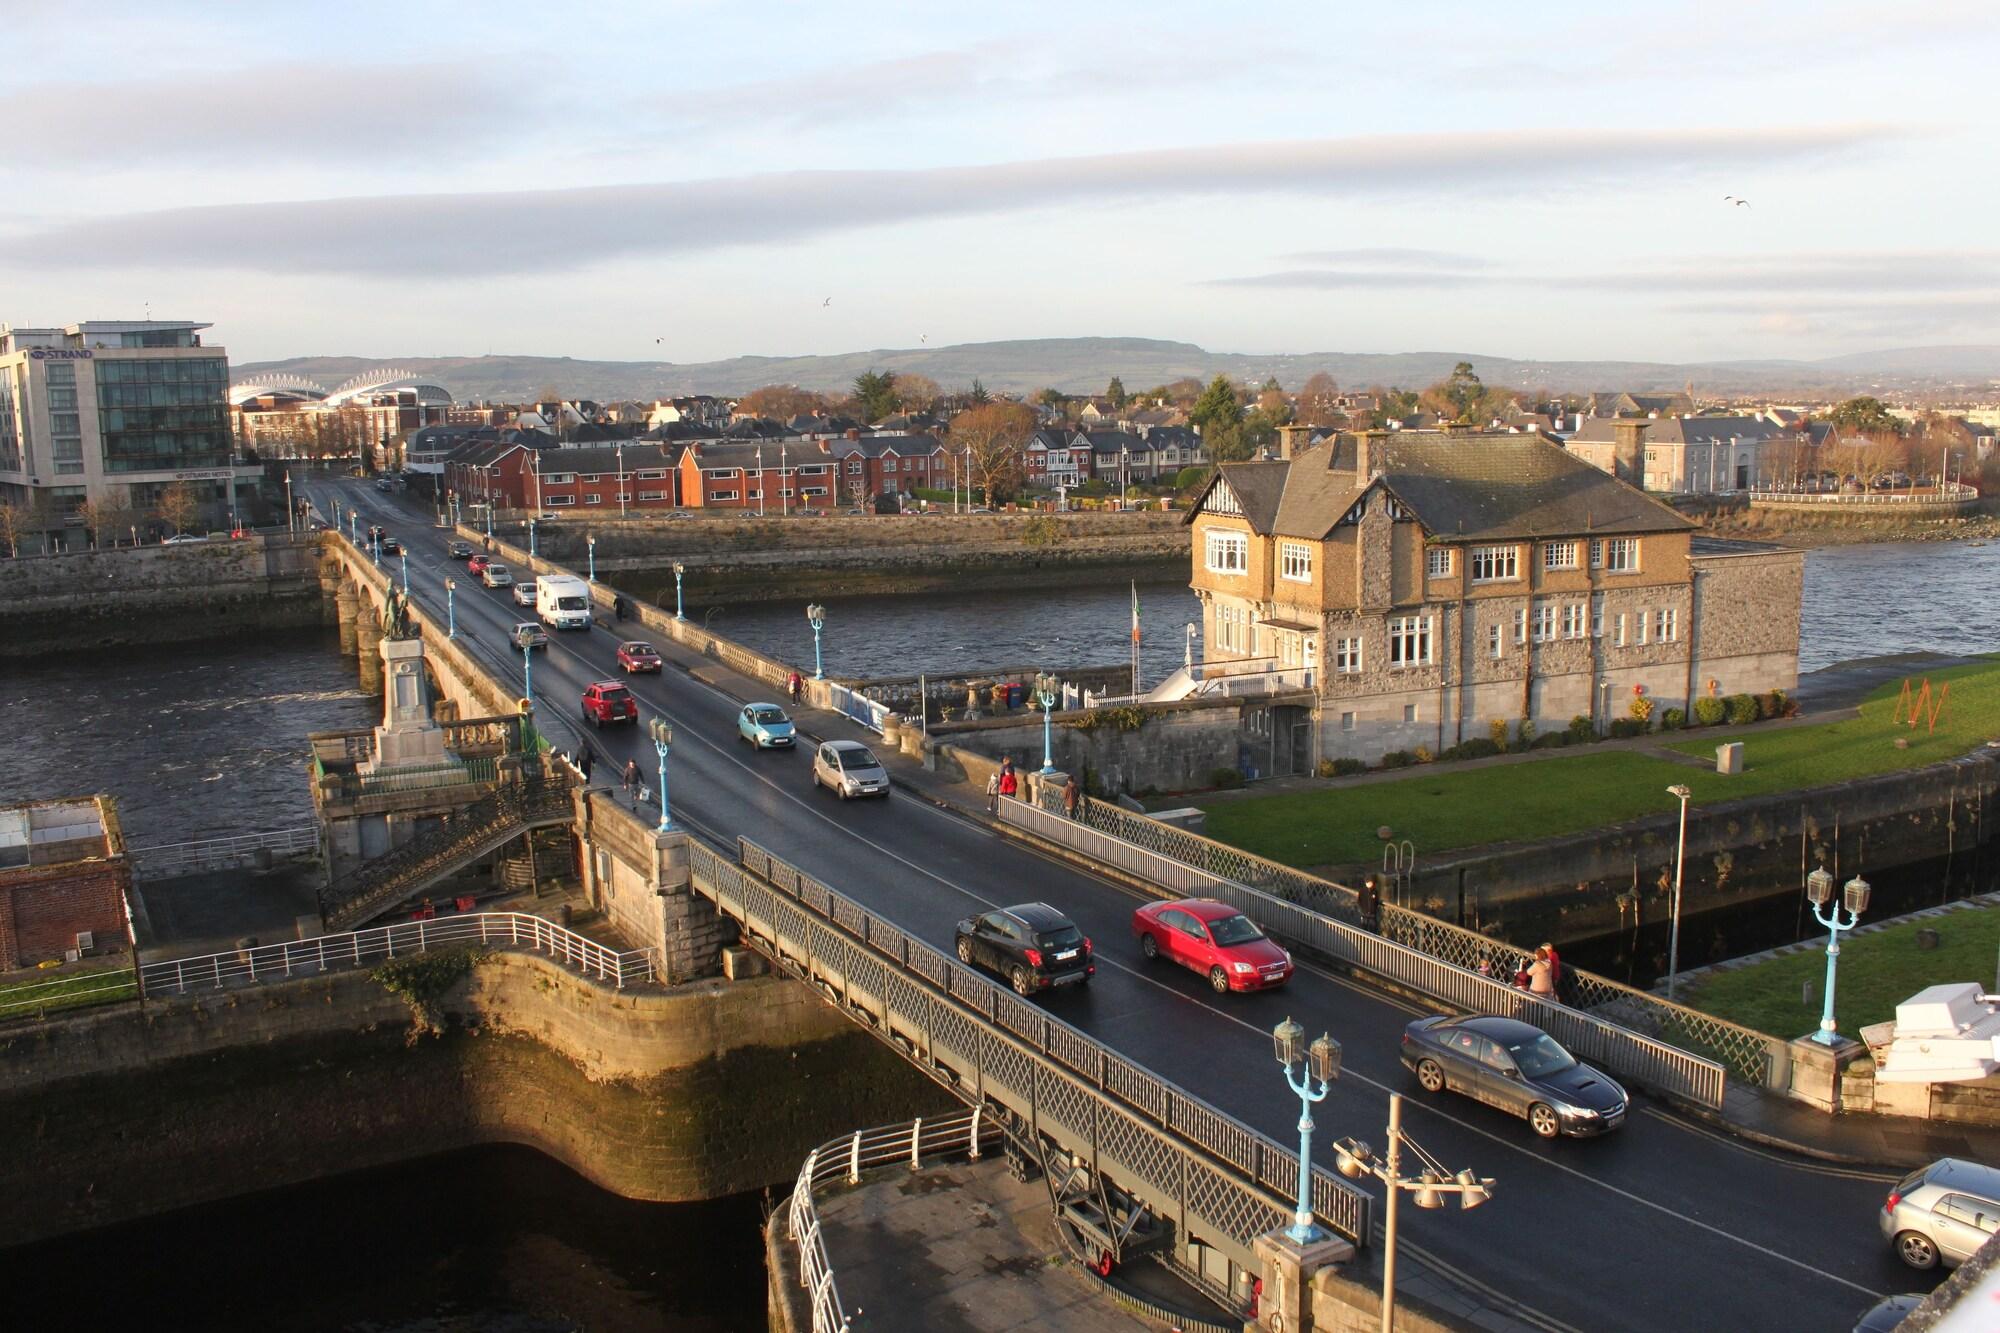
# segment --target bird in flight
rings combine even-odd
[[[1749,201],[1733,196],[1725,196],[1725,202],[1729,202],[1741,207],[1746,207],[1750,206]]]
[[[920,335],[920,342],[927,343],[927,334],[923,334],[925,335]]]
[[[829,296],[823,300],[823,308],[830,307],[831,301],[831,297]]]

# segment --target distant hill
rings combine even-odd
[[[237,365],[234,378],[281,372],[306,376],[330,386],[357,374],[395,367],[433,379],[462,400],[519,401],[551,385],[571,397],[636,401],[696,392],[732,395],[777,382],[818,390],[845,390],[857,375],[872,369],[926,375],[947,388],[967,387],[976,376],[990,389],[1023,393],[1051,386],[1071,393],[1100,391],[1116,375],[1133,391],[1185,377],[1208,379],[1219,373],[1258,382],[1273,376],[1290,389],[1322,370],[1344,386],[1393,385],[1417,388],[1445,377],[1458,361],[1471,361],[1488,384],[1567,391],[1624,390],[1643,392],[1675,391],[1691,383],[1703,393],[1815,394],[1879,387],[1935,388],[2000,380],[2000,346],[1923,347],[1846,355],[1817,361],[1766,360],[1684,364],[1626,361],[1529,361],[1468,352],[1242,354],[1210,352],[1193,344],[1140,338],[1095,337],[1019,340],[792,357],[745,356],[705,363],[603,361],[530,356],[369,358],[345,356],[313,356]]]

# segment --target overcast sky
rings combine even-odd
[[[1449,350],[1540,359],[1815,357],[1885,346],[2000,341],[2000,102],[1989,94],[2000,19],[1994,0],[1691,4],[1204,5],[757,3],[250,3],[96,0],[90,6],[9,6],[0,81],[0,320],[29,324],[142,315],[209,320],[236,362],[313,353],[401,356],[512,353],[681,361],[1052,336],[1140,335],[1246,352]]]

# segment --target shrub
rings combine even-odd
[[[1613,719],[1610,723],[1609,733],[1612,738],[1628,738],[1645,735],[1649,729],[1649,721],[1639,718],[1629,717]]]
[[[1348,776],[1364,773],[1369,770],[1366,761],[1355,757],[1343,757],[1333,761],[1334,776]]]
[[[1773,690],[1756,696],[1760,719],[1773,719],[1781,716],[1786,700],[1782,691]]]
[[[1509,747],[1511,736],[1511,728],[1509,722],[1505,719],[1496,718],[1489,722],[1489,736],[1498,751],[1504,751]]]
[[[1229,767],[1219,767],[1212,770],[1209,775],[1209,783],[1212,788],[1225,789],[1241,788],[1244,782],[1243,776],[1237,769]]]
[[[1050,514],[1041,514],[1028,519],[1020,528],[1020,537],[1023,543],[1030,546],[1050,546],[1062,544],[1066,534],[1062,521]]]
[[[1414,756],[1408,751],[1398,750],[1385,753],[1379,760],[1379,767],[1386,769],[1398,769],[1409,766],[1415,762]]]
[[[1542,749],[1566,747],[1576,742],[1569,730],[1545,733],[1536,737],[1533,743],[1533,748]]]
[[[1594,738],[1595,730],[1591,717],[1584,715],[1577,715],[1572,717],[1566,729],[1566,733],[1572,743],[1586,743]]]
[[[1694,707],[1695,724],[1703,726],[1712,726],[1721,723],[1727,714],[1727,705],[1722,699],[1710,696],[1706,696],[1696,699]]]
[[[1632,698],[1629,708],[1630,715],[1634,718],[1643,721],[1650,721],[1655,708],[1655,701],[1650,697],[1643,695],[1636,695]]]
[[[1452,757],[1467,759],[1487,757],[1504,752],[1506,746],[1492,739],[1474,737],[1452,748],[1457,752]]]
[[[1686,724],[1686,715],[1683,709],[1677,708],[1667,708],[1662,712],[1660,725],[1663,731],[1680,729]]]
[[[1417,764],[1427,764],[1433,762],[1435,756],[1427,746],[1419,745],[1413,753],[1413,758]]]
[[[1322,779],[1335,777],[1337,772],[1334,760],[1322,759],[1316,767],[1316,775]]]
[[[1726,712],[1728,720],[1732,725],[1741,725],[1758,721],[1759,707],[1755,697],[1746,693],[1739,693],[1728,697],[1726,701]]]
[[[1536,727],[1530,718],[1524,717],[1518,720],[1515,730],[1515,748],[1526,750],[1531,748],[1536,734]]]

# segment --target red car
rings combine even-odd
[[[629,641],[620,644],[616,652],[616,661],[629,674],[645,672],[658,673],[662,671],[662,659],[649,643],[638,641]]]
[[[588,686],[583,694],[581,703],[583,718],[601,728],[608,723],[623,722],[636,723],[638,716],[636,700],[621,682],[603,681]]]
[[[467,562],[467,573],[473,575],[482,575],[491,562],[490,556],[483,554],[474,554]]]
[[[1141,905],[1133,914],[1133,930],[1148,961],[1163,956],[1206,976],[1215,992],[1260,990],[1285,984],[1295,968],[1290,953],[1268,939],[1257,925],[1232,906],[1214,900],[1186,899]]]

